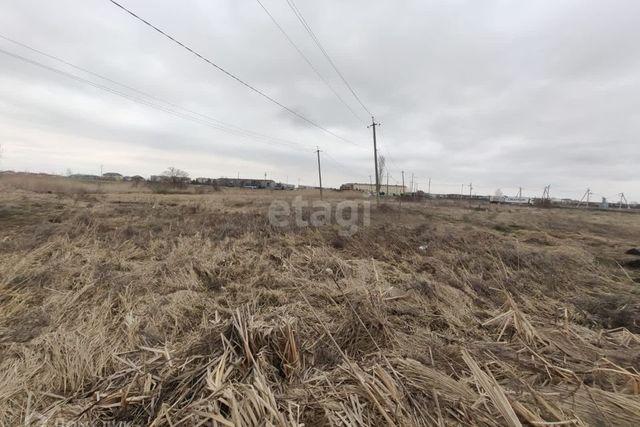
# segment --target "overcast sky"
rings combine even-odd
[[[367,182],[373,171],[370,118],[328,63],[284,0],[260,0],[282,27],[360,119],[347,109],[288,42],[256,0],[120,0],[127,7],[229,71],[314,122],[351,142],[346,142],[305,123],[158,34],[106,0],[25,0],[0,2],[0,34],[155,97],[152,104],[193,118],[188,120],[108,92],[0,52],[0,169],[98,174],[101,168],[126,174],[154,175],[173,165],[195,176],[250,176],[317,184],[316,145],[322,150],[323,182],[335,186],[345,182]],[[377,140],[389,167],[391,184],[414,174],[416,185],[424,191],[431,176],[433,192],[461,192],[461,184],[473,183],[473,193],[490,194],[498,188],[511,195],[521,186],[526,195],[541,195],[544,185],[551,184],[551,196],[580,198],[586,188],[615,200],[621,191],[634,200],[640,200],[640,52],[640,1],[534,1],[328,1],[296,0],[297,7],[357,95],[382,124]],[[141,99],[143,95],[68,66],[0,38],[0,49]],[[205,119],[194,112],[270,138],[227,133],[203,124]]]

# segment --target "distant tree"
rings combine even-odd
[[[181,187],[186,185],[189,174],[185,171],[174,167],[170,167],[161,174],[166,177],[167,177],[169,181],[173,186],[177,187]]]
[[[68,168],[67,168],[66,172],[66,176],[69,177],[72,175],[73,175],[73,173],[72,169]]]
[[[501,189],[497,189],[494,194],[497,197],[502,197],[503,195],[503,193]]]

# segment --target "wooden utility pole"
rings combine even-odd
[[[316,152],[317,156],[318,169],[319,179],[319,183],[320,195],[321,201],[323,198],[322,179],[321,171],[320,154],[321,150],[319,150],[319,147],[315,147],[317,148]]]
[[[380,183],[379,183],[378,160],[377,150],[376,131],[376,126],[380,126],[380,124],[375,122],[373,115],[372,118],[372,124],[367,127],[372,127],[373,133],[374,159],[375,175],[375,188],[376,202],[379,203]]]

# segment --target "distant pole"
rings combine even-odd
[[[387,170],[386,179],[386,187],[385,196],[388,196],[389,194],[389,173]]]
[[[472,194],[472,191],[473,187],[471,182],[469,185],[469,195],[471,198]]]
[[[414,173],[412,173],[411,178],[411,192],[413,198],[414,190]]]
[[[517,197],[520,198],[522,197],[522,187],[519,187],[519,191]]]
[[[402,176],[402,194],[404,194],[405,190],[405,186],[404,171],[401,172]]]
[[[101,163],[100,168],[100,175],[102,178],[103,172],[103,166]]]
[[[320,154],[321,150],[319,150],[319,147],[315,147],[317,148],[316,152],[317,156],[318,167],[319,181],[320,195],[321,201],[323,198],[322,180],[321,171]]]
[[[462,184],[461,187],[461,195],[464,195],[464,184]]]
[[[374,153],[375,180],[375,186],[376,202],[379,203],[380,183],[379,183],[378,160],[377,151],[376,130],[376,126],[379,126],[380,124],[375,122],[373,115],[372,118],[372,124],[368,126],[372,128],[373,137]]]
[[[578,208],[579,207],[583,204],[582,203],[586,198],[586,204],[587,208],[589,207],[590,195],[592,194],[590,188],[587,188],[586,192],[583,195],[578,204]]]
[[[237,178],[239,181],[240,177],[240,172],[238,172],[237,174]]]
[[[428,184],[428,194],[431,194],[431,177],[429,177]]]
[[[370,189],[373,188],[372,180],[372,176],[370,175],[369,174],[370,187],[369,187]]]

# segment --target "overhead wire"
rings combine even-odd
[[[108,0],[108,1],[147,26],[170,40],[179,46],[193,54],[216,69],[262,97],[275,104],[307,123],[349,144],[358,145],[354,142],[347,139],[318,124],[299,113],[252,85],[242,79],[214,62],[161,29],[127,8],[121,4],[114,0]]]
[[[330,83],[313,64],[310,60],[292,39],[260,0],[256,0],[258,3],[274,24],[285,37],[289,43],[310,67],[319,78],[331,91],[337,98],[351,113],[355,118],[364,124],[367,124],[342,97]]]
[[[370,117],[374,115],[370,111],[365,105],[352,87],[338,68],[325,49],[318,38],[313,31],[296,5],[294,0],[286,0],[289,6],[316,45],[349,90],[354,97]]]
[[[150,99],[203,118],[211,121],[222,126],[237,130],[237,131],[253,135],[259,138],[263,138],[280,141],[290,144],[295,144],[294,142],[283,139],[262,134],[258,132],[251,131],[232,124],[226,123],[210,116],[181,106],[130,86],[72,63],[66,60],[28,45],[4,35],[0,34],[0,38],[15,44],[29,50],[83,72],[111,83],[136,93]]]
[[[0,49],[0,53],[19,60],[77,81],[91,86],[148,107],[156,109],[183,119],[199,123],[217,130],[246,137],[261,138],[278,145],[283,145],[298,150],[303,151],[299,145],[293,143],[289,143],[285,140],[275,140],[265,135],[258,134],[254,132],[230,128],[217,124],[189,115],[168,107],[154,103],[146,99],[131,95],[80,77],[76,75],[47,65],[11,52]]]

